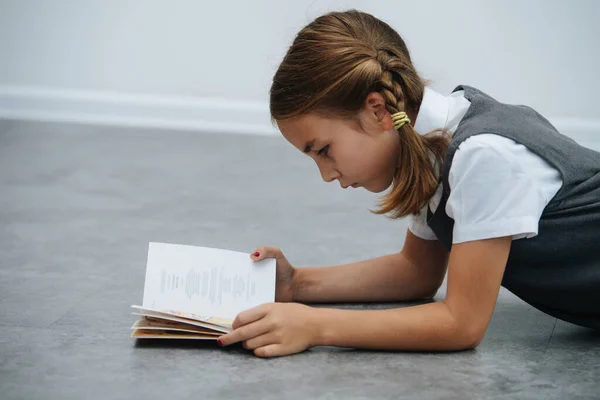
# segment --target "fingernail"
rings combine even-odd
[[[217,342],[219,346],[223,346],[223,344],[220,338],[219,339],[218,337]]]
[[[258,252],[256,252],[252,254],[253,256],[258,257],[260,256],[260,253]]]

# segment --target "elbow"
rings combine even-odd
[[[459,329],[460,333],[458,336],[460,337],[460,347],[464,350],[473,350],[477,348],[482,341],[484,337],[485,333],[485,329],[483,329],[476,323],[469,323],[464,325]]]
[[[426,291],[420,294],[415,297],[415,300],[433,300],[437,293],[437,290],[433,291]]]
[[[478,318],[477,316],[470,313],[460,312],[456,312],[457,310],[450,307],[445,299],[441,303],[445,304],[450,318],[450,330],[454,339],[453,342],[456,350],[471,350],[477,348],[483,340],[486,332],[489,320],[486,318]]]
[[[423,282],[420,288],[419,293],[421,299],[433,299],[437,294],[443,283],[443,275],[440,279],[436,279]]]
[[[451,329],[454,340],[453,341],[456,350],[473,350],[477,348],[483,340],[486,331],[487,325],[482,323],[482,321],[478,321],[474,318],[457,318],[453,316],[452,318],[453,322],[453,329]]]
[[[436,296],[441,285],[438,285],[432,286],[431,285],[427,287],[423,287],[416,295],[415,298],[421,300],[430,300],[434,298]]]
[[[483,335],[470,335],[465,338],[464,344],[465,342],[465,346],[464,349],[467,350],[473,350],[477,348],[483,339]]]

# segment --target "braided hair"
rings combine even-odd
[[[390,115],[402,111],[417,114],[422,100],[426,82],[419,76],[411,60],[408,49],[399,34],[386,23],[369,14],[355,10],[332,12],[318,17],[298,33],[274,76],[270,92],[270,111],[273,122],[296,117],[311,112],[327,117],[353,119],[361,109],[368,94],[374,92],[380,93],[385,100],[385,106]],[[398,167],[395,172],[391,190],[380,200],[379,209],[371,212],[378,214],[387,214],[391,218],[401,218],[411,214],[417,214],[435,192],[438,186],[438,176],[449,142],[449,136],[437,130],[422,136],[414,130],[412,124],[406,123],[398,129],[400,142]]]

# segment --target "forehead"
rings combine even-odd
[[[278,126],[284,138],[301,151],[304,151],[306,144],[315,141],[315,142],[329,140],[334,136],[339,129],[342,122],[331,118],[327,118],[313,114],[306,114],[301,116],[289,119],[276,121]]]

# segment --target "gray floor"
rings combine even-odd
[[[334,348],[315,348],[294,356],[268,360],[256,358],[240,348],[222,349],[213,344],[171,342],[137,343],[128,336],[133,317],[128,306],[141,302],[148,241],[157,241],[219,247],[251,252],[259,244],[279,245],[295,266],[333,265],[368,258],[400,250],[407,223],[369,214],[368,208],[374,208],[375,195],[322,182],[313,163],[280,138],[226,135],[11,121],[0,123],[0,399],[108,399],[225,398],[296,399],[325,398],[482,399],[486,398],[551,399],[600,398],[600,335],[544,315],[503,290],[484,342],[474,351],[440,354],[360,351]],[[398,305],[386,304],[377,306],[348,305],[344,307],[393,307]],[[600,142],[590,141],[589,145],[600,147]]]

